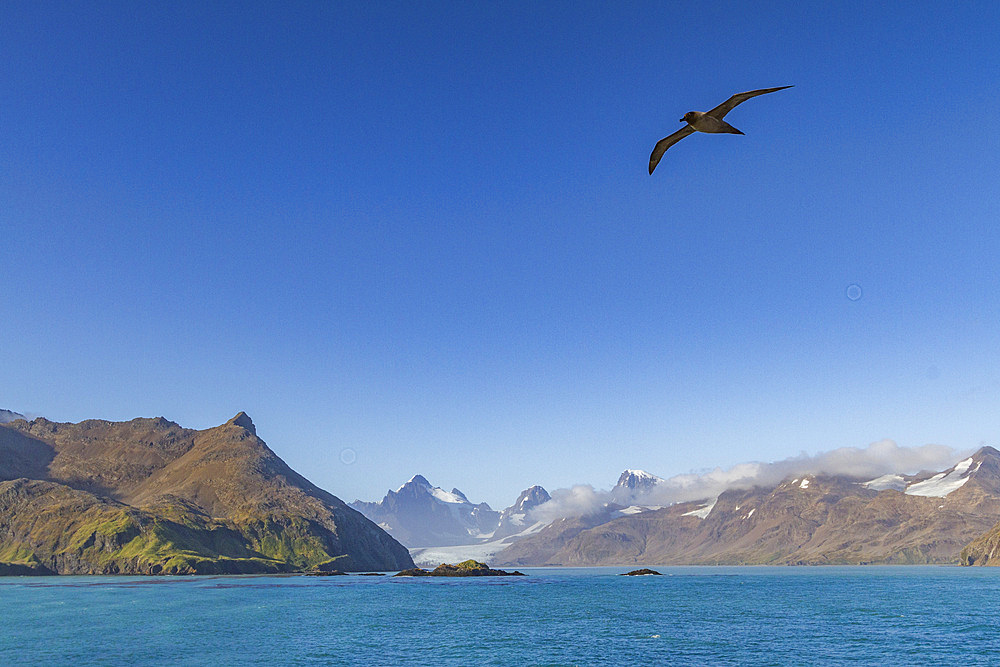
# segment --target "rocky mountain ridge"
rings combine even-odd
[[[534,521],[531,517],[533,510],[552,499],[547,491],[539,485],[534,485],[521,492],[515,502],[501,513],[497,526],[491,537],[492,541],[510,537],[521,533],[530,527]]]
[[[778,486],[728,490],[713,498],[650,509],[636,507],[626,512],[609,505],[586,516],[558,520],[495,555],[494,562],[498,566],[555,565],[688,564],[955,563],[995,562],[1000,548],[1000,506],[1000,451],[986,447],[944,471],[905,475],[887,475],[873,480],[827,475],[807,475],[782,481]],[[641,503],[642,493],[634,493],[628,499]],[[650,481],[647,485],[651,489],[660,482]]]

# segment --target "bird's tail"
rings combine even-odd
[[[743,135],[746,133],[744,133],[738,129],[730,125],[728,125],[728,129],[724,132],[735,134]]]

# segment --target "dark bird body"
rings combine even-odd
[[[723,120],[724,116],[739,104],[753,97],[785,89],[793,86],[778,87],[755,90],[735,94],[726,101],[707,112],[691,111],[687,112],[679,121],[687,124],[678,131],[659,141],[655,146],[650,157],[649,166],[649,173],[651,174],[667,149],[693,132],[745,134],[739,130]]]

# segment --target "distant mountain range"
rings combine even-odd
[[[604,505],[588,515],[557,520],[495,554],[493,563],[498,566],[556,565],[693,564],[823,564],[936,563],[997,564],[1000,534],[1000,451],[986,446],[947,470],[913,475],[892,474],[869,480],[844,476],[806,475],[782,481],[775,486],[728,490],[713,498],[661,507]],[[642,502],[642,488],[654,488],[658,481],[628,470],[611,497],[628,496],[632,502]]]
[[[433,485],[420,475],[416,475],[395,491],[390,490],[380,502],[355,501],[349,504],[410,548],[468,545],[515,535],[526,529],[527,514],[540,504],[549,500],[549,494],[539,485],[523,491],[513,505],[500,512],[493,510],[486,502],[474,504],[459,490],[453,488],[450,492]]]
[[[395,491],[390,490],[380,502],[355,501],[349,505],[359,511],[409,548],[411,555],[419,565],[435,565],[442,562],[460,561],[470,558],[492,560],[525,537],[535,535],[550,523],[547,519],[535,515],[535,510],[551,500],[549,493],[541,486],[536,485],[522,491],[514,503],[499,513],[485,503],[472,504],[458,488],[448,491],[433,485],[420,475],[416,475]],[[640,470],[626,470],[610,493],[617,502],[604,507],[600,513],[573,520],[574,525],[594,526],[601,521],[609,521],[623,513],[649,511],[651,507],[625,506],[650,493],[664,479]]]
[[[114,422],[91,420],[76,424],[56,423],[41,418],[0,424],[0,573],[114,574],[257,573],[305,570],[396,570],[414,566],[405,548],[359,513],[289,468],[257,435],[252,419],[242,412],[221,426],[200,431],[183,428],[162,418]]]
[[[418,475],[378,503],[352,503],[409,547],[414,560],[423,565],[475,557],[498,566],[728,564],[820,564],[933,563],[1000,564],[1000,451],[986,446],[945,471],[914,474],[888,474],[871,480],[841,475],[799,475],[769,486],[726,490],[716,497],[674,504],[661,501],[667,481],[643,470],[626,469],[602,502],[584,512],[552,514],[549,493],[537,486],[523,492],[516,502],[497,516],[485,503],[474,505],[460,491],[445,492]]]

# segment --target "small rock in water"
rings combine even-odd
[[[645,568],[641,569],[635,570],[625,573],[619,576],[632,576],[655,575],[660,575],[662,574],[652,569]]]

